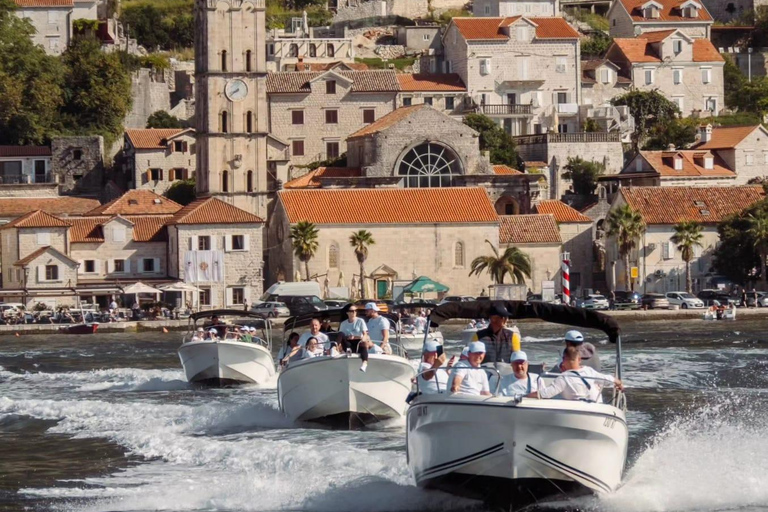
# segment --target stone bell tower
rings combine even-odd
[[[265,0],[196,0],[195,7],[196,26],[195,38],[196,120],[197,194],[203,196],[214,195],[227,202],[266,219],[267,211],[267,145],[268,123],[266,85]]]

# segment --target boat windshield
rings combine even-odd
[[[272,342],[272,322],[262,315],[251,311],[233,310],[212,310],[195,313],[190,316],[189,332],[184,336],[183,342],[210,340],[225,340],[259,344],[271,350]]]

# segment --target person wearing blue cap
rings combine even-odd
[[[480,366],[486,354],[486,348],[483,342],[476,341],[469,344],[468,359],[470,367],[457,367],[452,371],[450,389],[452,393],[462,393],[474,395],[490,395],[490,388],[487,374]]]
[[[419,365],[418,372],[418,388],[421,393],[428,394],[444,393],[447,389],[448,375],[446,369],[441,369],[446,360],[445,353],[438,355],[438,345],[436,341],[432,340],[428,340],[424,345],[423,350],[422,360]]]
[[[527,396],[538,390],[538,382],[539,378],[538,374],[528,372],[528,361],[527,354],[523,351],[516,351],[511,355],[513,373],[504,376],[501,381],[501,393],[505,396],[516,396],[518,395]]]

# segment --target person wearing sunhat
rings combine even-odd
[[[476,334],[476,340],[484,343],[487,351],[483,363],[497,363],[502,362],[509,363],[511,355],[513,351],[513,339],[514,331],[506,327],[507,318],[509,318],[510,314],[503,304],[494,304],[489,313],[489,318],[490,322],[487,328],[479,330]]]
[[[538,390],[538,382],[539,378],[538,374],[528,372],[528,359],[527,354],[523,351],[516,351],[511,355],[513,373],[504,376],[501,381],[501,393],[505,396],[516,396],[518,395],[527,396]]]
[[[428,394],[444,393],[447,388],[448,374],[445,368],[440,369],[445,365],[446,359],[445,353],[438,355],[438,345],[436,341],[432,340],[427,340],[423,347],[422,356],[422,360],[419,365],[418,372],[418,388],[421,393]]]
[[[482,342],[476,341],[469,344],[468,359],[470,367],[456,367],[452,372],[450,383],[450,389],[452,393],[462,393],[474,395],[490,395],[490,388],[487,373],[479,368],[486,354],[486,345]]]

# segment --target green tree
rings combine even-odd
[[[495,284],[503,284],[506,275],[510,276],[514,284],[523,284],[526,277],[530,279],[532,271],[530,257],[525,253],[516,247],[509,247],[500,255],[498,250],[489,240],[485,240],[490,246],[492,251],[492,255],[481,256],[477,257],[471,262],[469,276],[482,274],[484,272],[488,272]]]
[[[724,55],[725,62],[723,70],[725,101],[726,106],[733,108],[737,108],[742,102],[739,96],[741,88],[747,81],[747,79],[729,55]]]
[[[766,285],[768,282],[768,213],[762,211],[748,215],[749,227],[748,232],[754,242],[754,246],[759,255],[761,280],[762,284],[762,289],[766,291]]]
[[[616,238],[620,256],[622,257],[624,265],[626,289],[630,290],[630,266],[629,257],[632,250],[637,247],[638,239],[646,232],[646,225],[640,213],[627,204],[625,204],[615,209],[611,210],[606,218],[607,228],[606,236]]]
[[[574,193],[582,195],[592,195],[597,187],[597,179],[606,172],[604,164],[597,162],[584,160],[579,156],[574,158],[568,158],[567,164],[564,167],[563,178],[571,180],[573,185]]]
[[[305,266],[305,280],[309,281],[310,277],[309,273],[308,262],[315,254],[318,248],[318,229],[316,225],[307,221],[300,221],[290,229],[290,236],[294,253]]]
[[[364,230],[360,230],[354,233],[349,237],[350,244],[353,248],[360,267],[360,298],[365,298],[365,270],[364,266],[369,253],[369,247],[376,244],[371,232]]]
[[[613,43],[613,39],[609,36],[601,32],[597,32],[592,35],[581,40],[581,49],[582,57],[592,57],[596,58],[604,56],[607,51]]]
[[[190,203],[196,199],[196,183],[194,179],[187,180],[179,180],[174,182],[163,195],[173,201],[184,206]]]
[[[62,60],[66,68],[64,80],[64,104],[61,110],[61,115],[65,129],[72,133],[102,135],[105,140],[105,147],[109,147],[123,132],[123,122],[131,107],[131,84],[130,73],[120,52],[107,53],[102,51],[100,42],[93,37],[83,37],[74,39],[62,56]]]
[[[690,263],[694,256],[695,251],[695,247],[703,247],[702,242],[703,236],[702,234],[703,226],[695,221],[682,221],[674,226],[675,233],[670,240],[677,245],[677,248],[681,253],[682,258],[686,265],[686,292],[692,293],[692,283]]]
[[[184,121],[164,111],[160,110],[155,112],[149,116],[146,126],[148,128],[184,128]]]
[[[513,168],[518,168],[520,164],[518,156],[514,142],[510,135],[492,119],[482,114],[473,114],[465,115],[464,123],[479,133],[480,151],[489,151],[491,163],[507,165]]]
[[[647,150],[666,150],[671,144],[677,149],[683,149],[695,142],[699,124],[702,120],[694,118],[674,118],[662,123],[657,124],[651,128],[648,138],[643,148]]]
[[[713,265],[717,273],[727,277],[738,284],[745,284],[756,277],[756,269],[762,269],[759,255],[756,249],[756,242],[750,231],[752,225],[749,217],[760,217],[768,215],[768,201],[762,200],[748,207],[742,212],[729,216],[717,225],[720,242],[715,249]]]
[[[677,106],[656,90],[649,91],[633,90],[612,100],[612,104],[617,106],[624,105],[629,106],[630,114],[635,118],[636,128],[632,136],[633,147],[636,151],[642,146],[652,127],[659,123],[664,123],[673,119],[679,112]]]
[[[11,0],[0,0],[0,144],[17,145],[47,143],[51,136],[60,130],[58,111],[62,104],[62,85],[63,69],[58,58],[46,55],[43,47],[33,43],[31,38],[35,30],[29,21],[16,15],[16,4]]]

